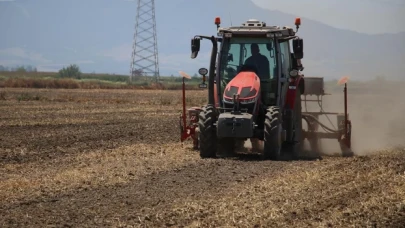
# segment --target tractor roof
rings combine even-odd
[[[261,35],[269,37],[292,37],[296,36],[294,30],[290,27],[285,26],[281,28],[278,26],[269,26],[264,22],[259,22],[259,21],[255,19],[251,19],[244,23],[243,22],[241,26],[234,26],[223,28],[222,27],[218,28],[218,35],[222,35],[228,33],[230,33],[237,36],[240,35],[242,36],[247,35],[256,35],[260,36]]]

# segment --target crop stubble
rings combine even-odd
[[[399,227],[405,223],[405,151],[400,148],[389,150],[381,149],[374,154],[350,158],[328,157],[322,160],[284,162],[261,161],[252,156],[225,159],[201,160],[196,152],[192,152],[190,143],[180,144],[178,124],[181,91],[80,90],[33,90],[5,89],[5,100],[0,101],[0,223],[1,227],[42,226],[48,225],[59,226],[192,226],[262,226],[269,227],[292,226],[296,227],[321,226],[346,227],[350,225]],[[188,92],[189,106],[203,103],[206,96],[204,92]],[[357,96],[356,100],[361,101],[362,109],[377,111],[368,101],[376,98]],[[404,122],[399,122],[391,133],[395,135],[404,126]],[[351,104],[350,109],[354,110],[353,119],[362,115],[354,109],[358,104]],[[359,133],[365,119],[359,119],[357,127]],[[368,126],[368,137],[373,127]],[[376,144],[378,135],[372,135]],[[366,139],[357,134],[359,141]],[[362,152],[371,148],[364,146]]]

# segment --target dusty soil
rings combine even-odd
[[[322,160],[298,161],[261,161],[255,156],[242,156],[234,158],[201,160],[195,151],[191,151],[191,142],[180,144],[178,122],[181,91],[79,90],[36,90],[2,89],[0,104],[0,227],[86,226],[97,227],[109,226],[116,227],[184,227],[352,227],[405,227],[405,152],[404,141],[405,123],[403,115],[398,113],[405,110],[404,102],[391,106],[391,102],[383,102],[376,108],[374,102],[385,99],[380,94],[370,95],[353,95],[353,101],[349,106],[354,124],[357,156],[350,158],[324,156]],[[203,104],[206,96],[204,92],[190,92],[187,99],[189,106]],[[379,112],[386,110],[385,123]],[[338,106],[340,97],[335,97]]]

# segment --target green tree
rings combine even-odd
[[[19,72],[27,72],[26,68],[24,66],[20,66],[16,68],[16,71]]]
[[[75,64],[72,64],[67,67],[65,67],[60,70],[59,71],[59,77],[64,78],[70,78],[81,79],[81,74],[82,74],[79,67]]]

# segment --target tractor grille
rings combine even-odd
[[[252,113],[255,106],[255,103],[250,103],[248,104],[240,104],[240,108],[242,111],[246,109],[249,110],[246,112],[251,113]],[[224,108],[231,109],[233,108],[233,104],[225,103],[224,101]]]
[[[255,90],[254,88],[251,92],[252,87],[243,87],[240,94],[240,98],[245,98],[254,96],[257,92],[256,88]]]
[[[229,90],[225,90],[225,96],[232,98],[234,94],[237,94],[238,93],[238,89],[240,88],[233,86],[231,86]]]

